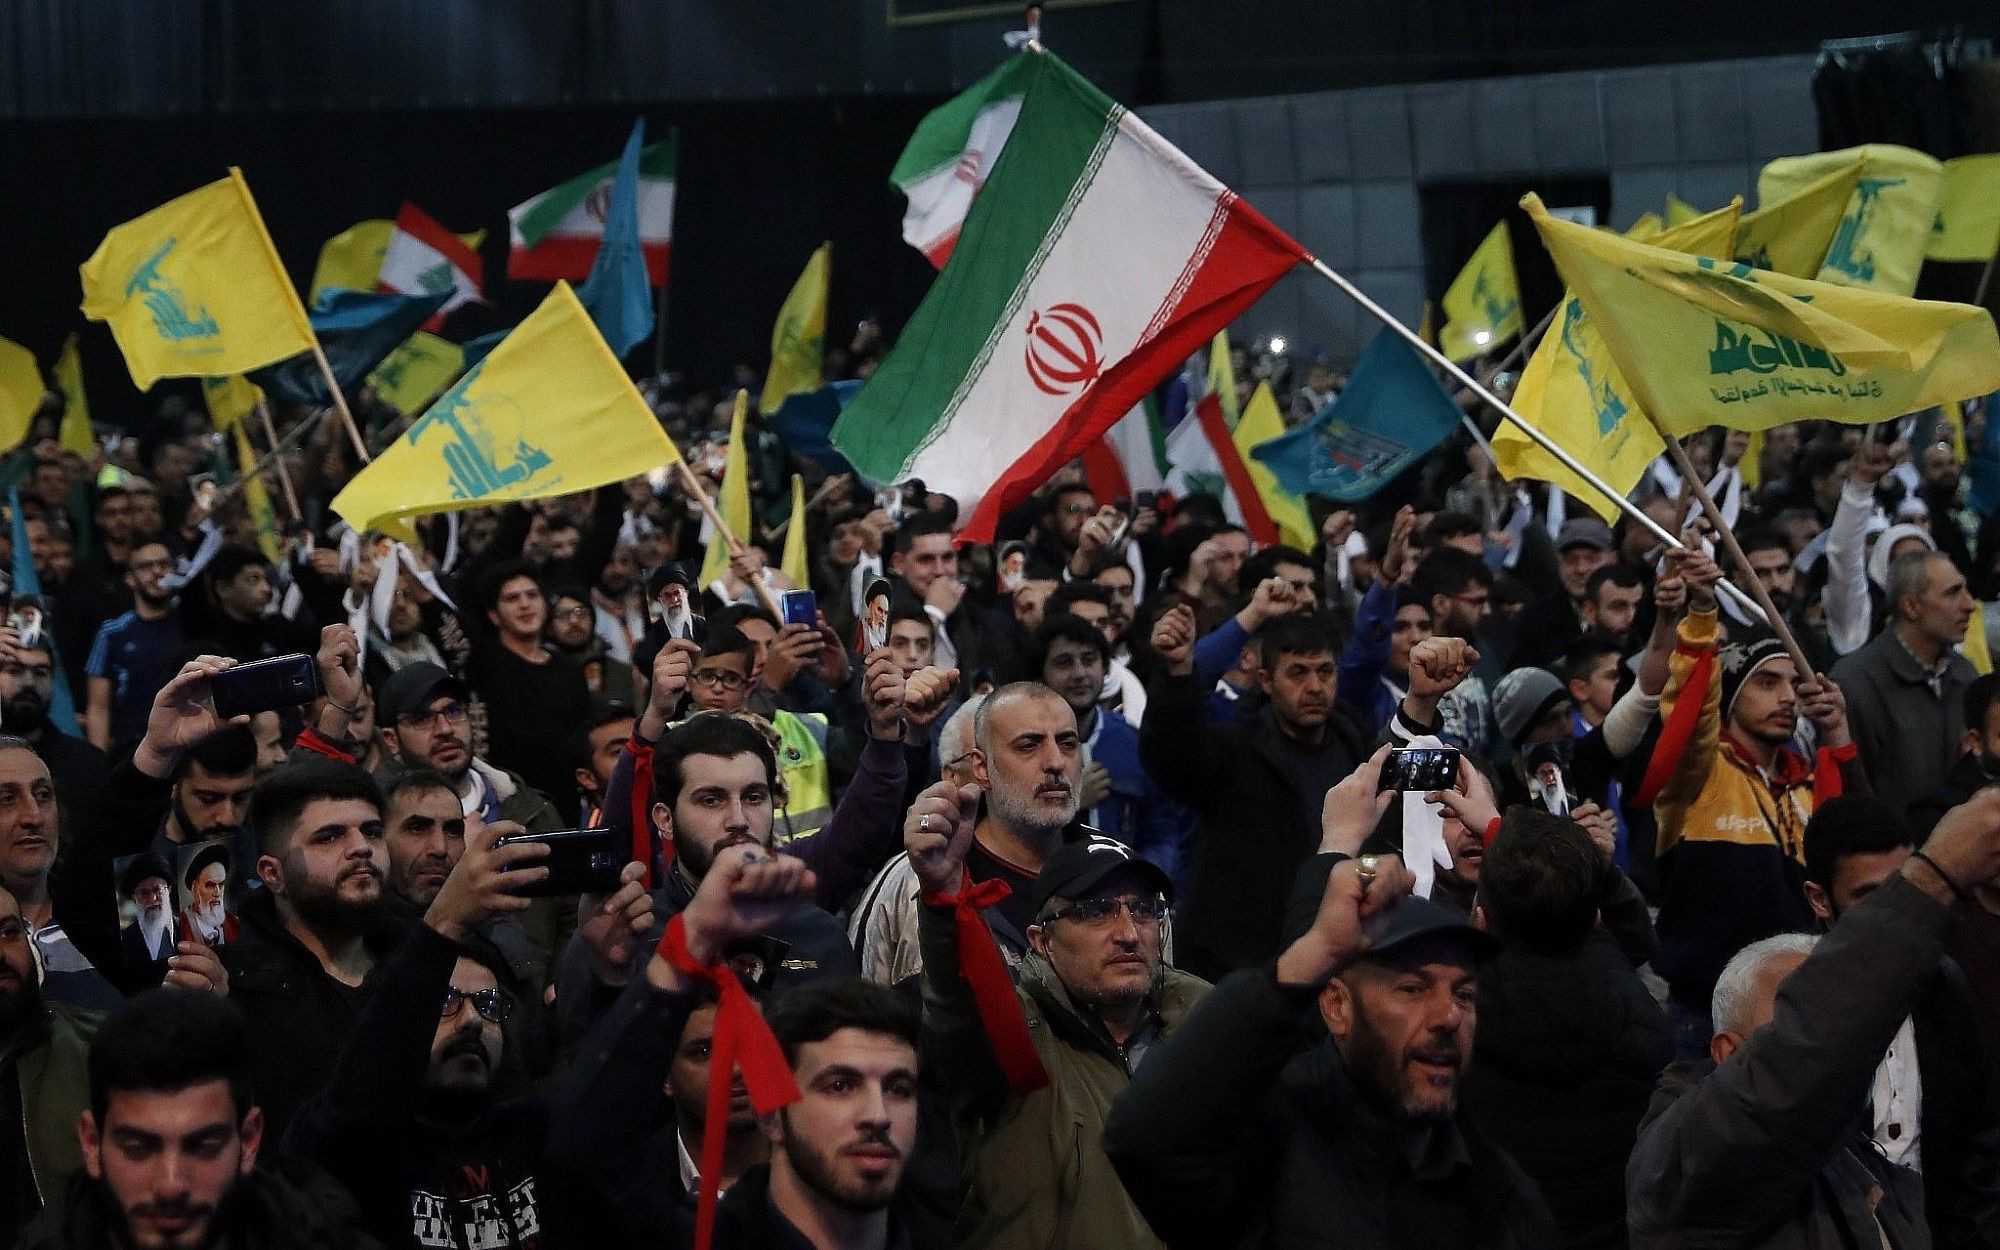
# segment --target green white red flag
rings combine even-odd
[[[451,312],[467,302],[482,301],[483,265],[477,250],[414,204],[406,201],[401,207],[385,249],[377,282],[379,291],[415,295],[433,295],[445,290],[454,292],[422,328],[432,332],[441,327]]]
[[[615,160],[577,176],[509,209],[510,247],[507,276],[513,280],[579,282],[588,277],[602,239],[619,165]],[[641,149],[639,164],[638,203],[639,234],[651,286],[665,284],[670,253],[676,184],[677,136]]]
[[[1308,253],[1125,109],[1048,53],[1030,53],[1020,116],[985,188],[974,201],[951,259],[893,350],[845,411],[831,434],[834,444],[862,474],[880,481],[918,480],[959,500],[962,538],[990,541],[996,520],[1125,417],[1162,378],[1178,367]]]
[[[1009,58],[999,68],[923,118],[889,176],[907,199],[902,236],[941,270],[950,256],[972,202],[991,173],[1018,117],[1035,53],[1023,53]]]

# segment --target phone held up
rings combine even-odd
[[[1449,747],[1416,747],[1393,750],[1384,762],[1380,774],[1379,790],[1430,792],[1454,788],[1457,783],[1461,753],[1458,749]]]
[[[810,590],[792,590],[782,592],[780,596],[781,625],[800,624],[816,628],[818,615],[816,593]]]
[[[549,850],[545,857],[519,867],[544,866],[550,873],[542,880],[510,891],[519,897],[542,898],[584,893],[607,894],[618,888],[622,864],[620,838],[615,830],[607,829],[584,829],[522,835],[500,839],[495,846],[534,842],[546,844]]]
[[[209,680],[217,714],[225,719],[304,705],[320,694],[317,665],[312,655],[294,653],[230,667]]]

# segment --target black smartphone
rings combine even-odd
[[[810,590],[791,590],[780,593],[781,623],[785,625],[800,624],[810,627],[817,627],[817,612],[816,593]]]
[[[1156,510],[1159,492],[1148,490],[1138,492],[1135,499],[1138,509]]]
[[[217,715],[226,718],[300,706],[311,702],[319,693],[318,671],[314,657],[300,652],[234,666],[214,676],[210,683]]]
[[[579,829],[502,838],[495,845],[502,846],[531,842],[545,843],[550,849],[545,857],[520,866],[543,866],[550,870],[547,878],[511,892],[521,897],[538,898],[584,893],[605,894],[616,890],[629,848],[623,846],[616,831],[609,829]]]
[[[1445,790],[1456,787],[1461,753],[1457,748],[1438,747],[1434,748],[1408,748],[1393,750],[1382,766],[1379,789],[1424,792]]]

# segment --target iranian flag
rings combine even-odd
[[[1233,439],[1216,391],[1211,390],[1186,414],[1167,439],[1166,451],[1171,467],[1167,475],[1167,487],[1178,501],[1194,493],[1207,493],[1220,499],[1226,519],[1244,528],[1259,547],[1278,544],[1279,532]]]
[[[983,193],[975,200],[953,255],[893,350],[839,418],[832,441],[863,475],[888,483],[917,479],[959,501],[962,539],[990,541],[997,518],[1097,441],[1158,383],[1307,255],[1301,247],[1136,118],[1047,52],[1025,57],[1027,84],[1019,119]]]
[[[1148,397],[1105,432],[1104,437],[1083,450],[1082,459],[1087,483],[1100,505],[1123,499],[1131,502],[1141,492],[1159,492],[1164,488],[1165,447],[1152,396]]]
[[[989,75],[923,118],[889,176],[907,199],[902,236],[941,270],[950,256],[974,198],[989,177],[1016,122],[1036,55],[1032,52],[1015,55]]]
[[[619,162],[610,161],[509,209],[510,241],[508,277],[515,280],[580,282],[589,275],[602,238]],[[638,213],[640,237],[651,286],[665,284],[669,258],[676,186],[677,137],[641,149],[639,165]]]
[[[477,251],[414,204],[406,201],[400,209],[383,256],[377,282],[379,291],[426,296],[449,290],[455,292],[422,328],[432,332],[441,327],[450,313],[465,303],[482,300],[482,261]]]

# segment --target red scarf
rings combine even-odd
[[[998,947],[980,911],[1011,897],[1011,886],[996,878],[974,884],[966,877],[958,894],[921,893],[922,905],[952,908],[959,952],[959,972],[971,988],[979,1014],[1011,1089],[1020,1096],[1049,1085],[1050,1079],[1035,1052],[1022,1009]]]

